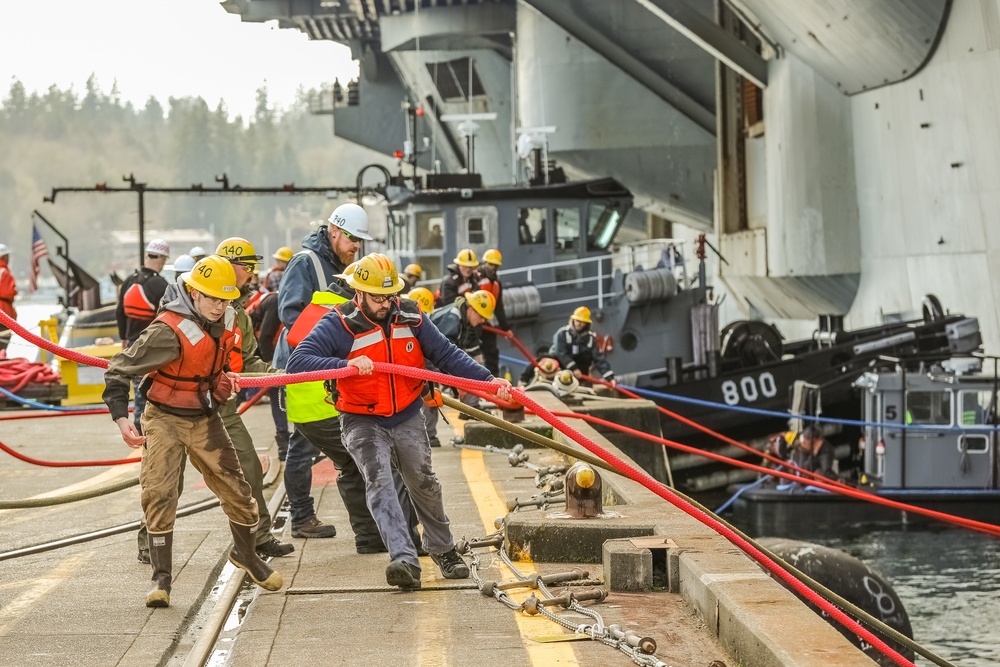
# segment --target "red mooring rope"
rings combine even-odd
[[[670,489],[644,472],[636,469],[570,427],[520,389],[514,389],[517,400],[559,431],[611,465],[622,474],[643,486],[723,536],[800,594],[902,667],[915,667],[915,665],[889,646],[881,639],[810,589],[747,541],[720,522],[674,494]],[[496,390],[495,383],[459,378],[423,369],[374,362],[375,372],[391,373],[440,383],[466,390],[485,392],[492,395]],[[357,367],[346,367],[341,369],[250,378],[241,381],[241,387],[266,387],[347,377],[358,372]],[[25,339],[58,355],[82,363],[107,368],[107,361],[62,348],[29,332],[8,316],[0,312],[0,322]]]

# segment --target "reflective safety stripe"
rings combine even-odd
[[[185,337],[188,341],[190,345],[194,346],[203,339],[206,334],[194,321],[187,319],[183,319],[177,324],[177,328]],[[232,328],[227,325],[227,329]]]
[[[375,345],[381,342],[385,339],[384,333],[380,328],[369,333],[356,338],[351,349],[352,353],[359,350]]]
[[[406,328],[394,328],[392,332],[392,339],[415,338],[415,335],[412,329]]]

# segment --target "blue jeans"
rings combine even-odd
[[[270,403],[270,407],[276,431],[276,437],[280,440],[288,441],[289,436],[289,425],[286,412],[284,409],[284,387],[277,386],[268,388],[268,392]]]

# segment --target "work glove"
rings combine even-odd
[[[236,389],[236,384],[228,374],[220,373],[218,377],[217,382],[211,394],[214,401],[219,405],[226,403],[230,398]]]

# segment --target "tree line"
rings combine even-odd
[[[137,197],[131,194],[60,194],[54,204],[42,203],[53,187],[106,185],[127,187],[121,177],[131,174],[148,185],[186,187],[199,182],[206,187],[216,187],[215,175],[226,173],[231,185],[256,186],[320,186],[352,184],[359,168],[376,160],[390,167],[392,160],[332,135],[330,116],[310,115],[308,101],[316,90],[301,90],[291,109],[278,108],[269,101],[266,87],[259,88],[253,118],[231,117],[223,102],[213,109],[200,97],[169,98],[165,104],[151,96],[141,108],[122,100],[116,85],[105,93],[92,74],[82,93],[52,85],[45,93],[27,92],[21,81],[13,80],[0,106],[0,214],[6,219],[0,226],[0,242],[11,247],[14,275],[26,275],[31,241],[32,210],[36,209],[70,238],[73,259],[97,277],[112,270],[130,271],[109,249],[112,231],[137,229]],[[158,230],[193,228],[211,230],[215,241],[237,234],[272,250],[285,243],[287,226],[294,246],[309,229],[308,221],[327,216],[334,205],[322,196],[273,196],[161,195],[153,193],[145,195],[146,237]],[[41,226],[53,256],[57,239]],[[175,256],[188,248],[173,249]]]

